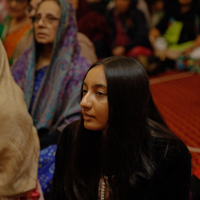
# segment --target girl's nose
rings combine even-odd
[[[83,96],[81,101],[80,104],[81,108],[91,108],[92,106],[92,102],[91,97],[88,92],[87,94]]]

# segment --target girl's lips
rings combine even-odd
[[[90,115],[86,114],[83,114],[83,116],[84,120],[89,121],[93,119],[94,117]]]

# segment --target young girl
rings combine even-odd
[[[103,199],[107,200],[114,199],[157,200],[189,200],[189,184],[191,169],[191,157],[189,152],[183,142],[168,129],[154,104],[150,91],[148,77],[143,67],[132,58],[122,57],[111,57],[99,61],[90,68],[85,77],[82,85],[81,106],[82,111],[80,120],[74,122],[66,127],[60,136],[57,149],[54,175],[51,195],[51,199],[88,200]]]

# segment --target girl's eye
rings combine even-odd
[[[99,96],[103,96],[104,94],[101,92],[100,92],[95,93]]]

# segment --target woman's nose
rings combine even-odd
[[[17,6],[17,1],[13,1],[13,0],[10,2],[10,6],[13,7]]]
[[[81,102],[80,101],[80,106],[83,108],[91,108],[92,106],[92,102],[91,95],[89,94],[87,94],[83,96]]]
[[[38,26],[44,26],[44,19],[42,18],[40,18],[38,22]]]

